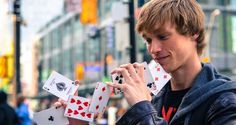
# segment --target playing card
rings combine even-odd
[[[50,76],[45,83],[43,87],[43,89],[62,99],[66,101],[68,100],[69,95],[74,95],[74,94],[77,90],[79,86],[78,81],[75,81],[75,82],[58,73],[54,71],[53,71]]]
[[[34,120],[37,124],[38,125],[65,125],[69,124],[68,119],[64,116],[63,115],[64,111],[65,111],[63,107],[59,108],[53,107],[48,109],[35,113],[33,116],[33,122]]]
[[[98,113],[102,113],[105,109],[109,99],[110,91],[110,87],[107,86],[107,84],[100,82],[98,82],[94,91],[90,106],[89,107],[89,112]]]
[[[152,92],[155,96],[157,93],[157,87],[155,83],[150,70],[148,66],[147,62],[143,62],[142,64],[144,65],[144,77],[145,83],[147,87],[149,90],[150,92],[151,90],[151,94]]]
[[[160,91],[171,78],[171,75],[165,72],[164,70],[159,63],[155,63],[157,64],[153,65],[153,67],[150,67],[150,70],[152,75],[154,79],[154,80],[157,90],[155,94],[153,93],[155,95]]]
[[[90,100],[83,97],[76,96],[70,95],[72,96],[69,96],[68,104],[65,111],[64,115],[68,117],[85,121],[92,122],[94,118],[94,113],[92,113],[88,112],[88,109],[90,104]]]
[[[124,79],[122,75],[117,73],[113,74],[112,75],[112,82],[115,83],[122,84],[124,81]],[[116,88],[114,88],[115,94],[119,94],[123,92],[119,89],[117,88]]]

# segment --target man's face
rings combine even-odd
[[[168,23],[169,24],[165,24],[162,28],[159,28],[155,30],[151,33],[143,32],[142,35],[145,40],[146,45],[149,53],[156,62],[160,63],[165,70],[166,71],[170,73],[171,73],[186,65],[191,65],[192,61],[191,62],[191,58],[198,56],[196,46],[196,41],[191,38],[193,37],[189,36],[185,36],[180,34],[176,31],[175,26],[171,25]]]

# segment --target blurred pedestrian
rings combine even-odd
[[[18,119],[15,111],[13,107],[10,106],[7,102],[7,95],[4,91],[0,90],[0,125],[17,125],[18,121]]]
[[[19,120],[19,125],[29,125],[33,124],[31,122],[29,108],[27,104],[25,102],[26,99],[23,95],[19,94],[17,98],[17,103],[16,112],[18,116]]]

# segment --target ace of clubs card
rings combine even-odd
[[[109,99],[110,93],[110,87],[108,87],[108,85],[102,82],[98,82],[95,88],[91,102],[89,109],[89,112],[98,113],[102,113],[105,109],[107,105]]]
[[[74,94],[77,90],[79,86],[79,85],[78,81],[75,81],[75,82],[58,73],[54,71],[53,71],[50,76],[45,83],[43,87],[43,89],[62,99],[67,102],[69,95],[74,95]]]
[[[37,124],[38,125],[65,125],[69,124],[69,123],[68,119],[64,116],[63,115],[63,114],[65,110],[63,107],[59,108],[53,107],[48,109],[35,113],[33,116],[33,122],[34,120]]]
[[[144,62],[142,63],[144,67],[144,77],[145,83],[150,92],[154,94],[155,96],[157,93],[157,88],[153,78],[151,72],[147,63],[148,62]]]
[[[81,120],[91,122],[93,122],[94,117],[94,113],[92,113],[88,112],[88,109],[90,104],[90,100],[83,97],[75,96],[71,95],[70,97],[69,95],[68,103],[65,111],[64,116],[72,118]]]

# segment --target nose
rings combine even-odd
[[[150,54],[154,54],[160,52],[162,49],[161,50],[162,46],[160,42],[161,41],[156,40],[153,40],[149,46],[148,49],[150,53]]]

